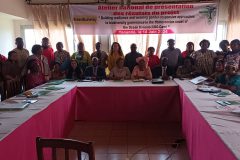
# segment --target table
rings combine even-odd
[[[131,81],[119,83],[109,81],[98,83],[94,83],[66,82],[59,87],[65,87],[64,90],[55,91],[45,96],[37,98],[40,101],[21,111],[16,111],[0,112],[0,140],[0,159],[4,159],[13,160],[17,159],[22,160],[30,159],[32,160],[36,159],[35,142],[35,136],[50,137],[65,137],[71,129],[75,119],[82,118],[78,116],[85,116],[80,112],[83,108],[83,113],[89,109],[84,108],[85,104],[83,102],[82,96],[78,96],[79,93],[83,93],[82,90],[85,91],[84,94],[95,96],[92,91],[93,89],[110,91],[112,93],[101,95],[104,96],[108,96],[115,92],[110,87],[115,86],[123,95],[132,90],[130,95],[141,96],[135,99],[140,99],[147,95],[147,99],[144,99],[140,102],[148,102],[153,98],[159,98],[158,95],[153,95],[161,93],[157,89],[165,91],[171,95],[164,105],[170,105],[175,104],[172,106],[163,106],[165,111],[163,113],[168,113],[170,117],[169,120],[174,121],[180,121],[181,112],[180,111],[178,91],[177,85],[174,81],[170,81],[163,85],[153,85],[149,82],[137,83],[132,83]],[[140,105],[138,110],[142,113],[129,120],[144,120],[143,113],[151,106],[147,105],[142,105],[138,102],[134,102]],[[161,105],[156,105],[154,104],[152,109],[149,109],[149,114],[146,116],[152,120],[157,120],[159,115],[152,112],[160,109]],[[15,101],[21,102],[25,97],[14,97],[4,102],[0,103],[0,105],[8,105]],[[136,113],[135,107],[124,112],[124,108],[122,108],[123,114],[128,113],[124,116],[121,116],[115,119],[116,120],[122,120],[127,115],[132,116],[131,111]],[[97,119],[93,118],[90,120],[114,120],[114,119],[109,118],[105,119],[100,119],[104,116],[98,116]],[[37,91],[42,90],[43,85],[32,90]],[[108,105],[105,111],[112,106]],[[124,106],[118,105],[118,109]],[[97,112],[102,108],[96,108]],[[171,109],[177,109],[171,113]],[[121,98],[120,102],[125,98]],[[111,110],[113,114],[115,110]],[[115,112],[116,116],[119,112]],[[153,114],[153,118],[149,116]],[[114,99],[117,100],[118,96]],[[174,100],[174,103],[170,102]],[[172,116],[176,114],[176,117]],[[127,109],[125,105],[125,109]]]
[[[52,137],[65,137],[71,129],[75,120],[98,121],[152,121],[150,122],[160,121],[164,122],[169,121],[181,121],[183,133],[187,141],[188,148],[191,159],[196,160],[215,160],[224,159],[231,160],[240,158],[240,140],[239,117],[231,115],[229,112],[217,110],[215,100],[220,99],[209,94],[196,91],[196,86],[186,81],[175,80],[166,82],[164,85],[154,85],[148,82],[135,83],[131,82],[118,82],[106,81],[98,83],[78,82],[65,82],[61,86],[65,87],[65,89],[57,91],[46,96],[37,98],[40,101],[32,105],[22,111],[0,112],[0,159],[15,160],[25,160],[27,159],[36,160],[35,141],[35,136]],[[239,100],[239,96],[231,95],[226,99]],[[10,99],[19,101],[18,96]],[[33,90],[42,90],[41,86]],[[0,105],[9,105],[6,103],[0,103]],[[101,102],[100,105],[95,105]]]
[[[147,82],[140,83],[136,82],[129,81],[119,82],[118,83],[111,81],[98,83],[78,83],[77,88],[78,86],[76,97],[77,95],[76,108],[76,120],[89,121],[108,121],[112,122],[116,121],[120,122],[125,121],[154,122],[181,122],[181,112],[179,94],[178,88],[177,84],[173,81],[165,82],[165,84],[158,85]]]
[[[0,140],[0,160],[36,160],[36,151],[35,142],[36,136],[49,137],[66,137],[72,128],[74,123],[75,107],[75,101],[76,87],[70,86],[64,86],[67,87],[63,90],[57,91],[53,94],[51,93],[46,96],[40,97],[38,98],[39,102],[31,105],[27,108],[21,111],[8,111],[0,112]],[[10,100],[20,101],[23,97],[15,97]],[[5,103],[0,103],[0,105],[9,105],[7,102]],[[35,91],[39,89],[34,89]]]
[[[180,87],[179,87],[182,106],[182,131],[187,141],[187,144],[190,157],[195,160],[218,160],[222,159],[231,160],[240,159],[240,127],[239,123],[240,121],[239,117],[233,115],[228,111],[220,110],[216,108],[217,104],[215,101],[220,99],[223,100],[240,100],[239,96],[233,94],[223,98],[216,97],[207,93],[200,92],[196,90],[196,86],[187,81],[176,80]]]

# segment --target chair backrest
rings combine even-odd
[[[6,83],[5,90],[6,88],[6,98],[9,98],[21,93],[21,84],[19,79],[15,79],[11,80],[7,80]]]
[[[0,80],[0,93],[1,97],[0,101],[4,100],[4,96],[3,98],[4,94],[4,82]]]
[[[36,144],[38,160],[44,160],[43,152],[43,148],[51,148],[52,150],[52,160],[57,160],[57,156],[56,149],[59,148],[57,149],[61,148],[65,150],[65,160],[69,160],[69,150],[76,150],[77,152],[78,160],[82,160],[81,157],[82,157],[81,154],[83,152],[87,153],[89,157],[89,160],[95,160],[94,151],[93,147],[92,142],[87,143],[69,139],[49,139],[37,137],[36,140]]]

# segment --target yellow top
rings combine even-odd
[[[111,54],[108,56],[108,68],[110,72],[116,65],[116,63],[117,59],[121,57],[123,58],[125,57],[118,54],[113,54],[115,53]]]

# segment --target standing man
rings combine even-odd
[[[103,68],[107,68],[108,64],[107,66],[107,62],[108,56],[106,52],[101,50],[101,43],[99,42],[97,42],[95,46],[96,47],[96,51],[91,54],[91,60],[93,57],[97,57],[99,62],[99,66],[101,66]]]
[[[29,51],[27,49],[23,48],[24,44],[23,39],[21,37],[17,37],[15,40],[15,43],[17,47],[12,51],[16,52],[17,58],[17,62],[20,69],[22,70],[26,62],[28,57],[29,57]]]
[[[92,64],[91,58],[89,52],[85,51],[84,44],[83,42],[79,42],[78,45],[78,51],[74,53],[73,54],[71,57],[72,59],[76,59],[78,64],[78,68],[79,66],[83,71],[84,73],[85,71],[85,69]]]
[[[180,49],[174,47],[175,45],[175,40],[171,39],[170,39],[166,42],[168,42],[168,48],[162,51],[161,56],[162,57],[166,57],[168,60],[168,64],[167,68],[168,67],[170,71],[170,76],[174,76],[176,73],[176,71],[181,59],[181,53]]]
[[[128,67],[131,73],[132,73],[133,70],[136,65],[137,65],[136,60],[138,57],[142,57],[142,54],[138,52],[137,51],[137,47],[135,43],[131,44],[130,48],[131,50],[132,51],[125,56],[124,66]]]
[[[48,62],[50,69],[53,69],[54,61],[55,57],[54,56],[54,51],[49,44],[49,39],[46,37],[45,36],[42,40],[42,45],[43,51],[42,55],[46,57],[48,60]]]

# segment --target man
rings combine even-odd
[[[96,47],[96,51],[91,54],[91,58],[96,57],[97,57],[99,61],[99,65],[104,68],[107,68],[107,62],[108,56],[106,52],[101,50],[101,43],[99,42],[97,42],[95,46]]]
[[[132,73],[133,70],[136,65],[137,65],[136,60],[138,57],[142,57],[142,54],[138,52],[137,53],[137,48],[136,44],[132,43],[130,47],[131,51],[130,53],[126,54],[124,64],[124,66],[128,67],[131,73]]]
[[[17,64],[18,58],[18,56],[16,52],[14,51],[10,51],[8,54],[8,59],[7,61],[3,63],[2,69],[2,73],[4,80],[10,80],[20,77],[20,68],[18,66],[18,62]]]
[[[79,42],[78,47],[78,52],[73,53],[73,55],[71,57],[72,59],[76,59],[79,67],[83,70],[84,73],[85,71],[85,69],[92,64],[91,58],[89,52],[85,51],[84,47],[84,43],[83,42]]]
[[[174,47],[175,45],[175,40],[171,39],[170,39],[166,42],[168,42],[168,48],[162,51],[161,56],[162,57],[166,57],[168,60],[168,66],[166,66],[170,69],[168,70],[171,70],[170,76],[174,76],[176,73],[177,68],[179,65],[181,58],[181,53],[180,49]]]
[[[46,37],[45,36],[42,40],[42,44],[43,52],[42,54],[47,58],[50,69],[53,69],[54,61],[54,57],[55,59],[54,54],[54,50],[50,47],[49,43],[49,39]]]
[[[99,61],[97,57],[93,57],[92,60],[92,66],[87,67],[84,74],[85,78],[93,80],[101,80],[106,78],[106,76],[105,69],[98,65],[99,64],[98,60]]]
[[[152,69],[152,74],[153,78],[160,78],[160,77],[164,80],[168,80],[169,78],[169,74],[170,76],[171,72],[167,66],[168,64],[168,58],[164,57],[161,58],[161,62],[160,66],[158,66]]]
[[[16,52],[17,56],[17,62],[20,69],[22,70],[24,66],[26,63],[27,59],[29,55],[29,51],[27,49],[23,48],[24,44],[23,39],[21,37],[17,37],[15,41],[16,46],[18,46],[12,51]]]

